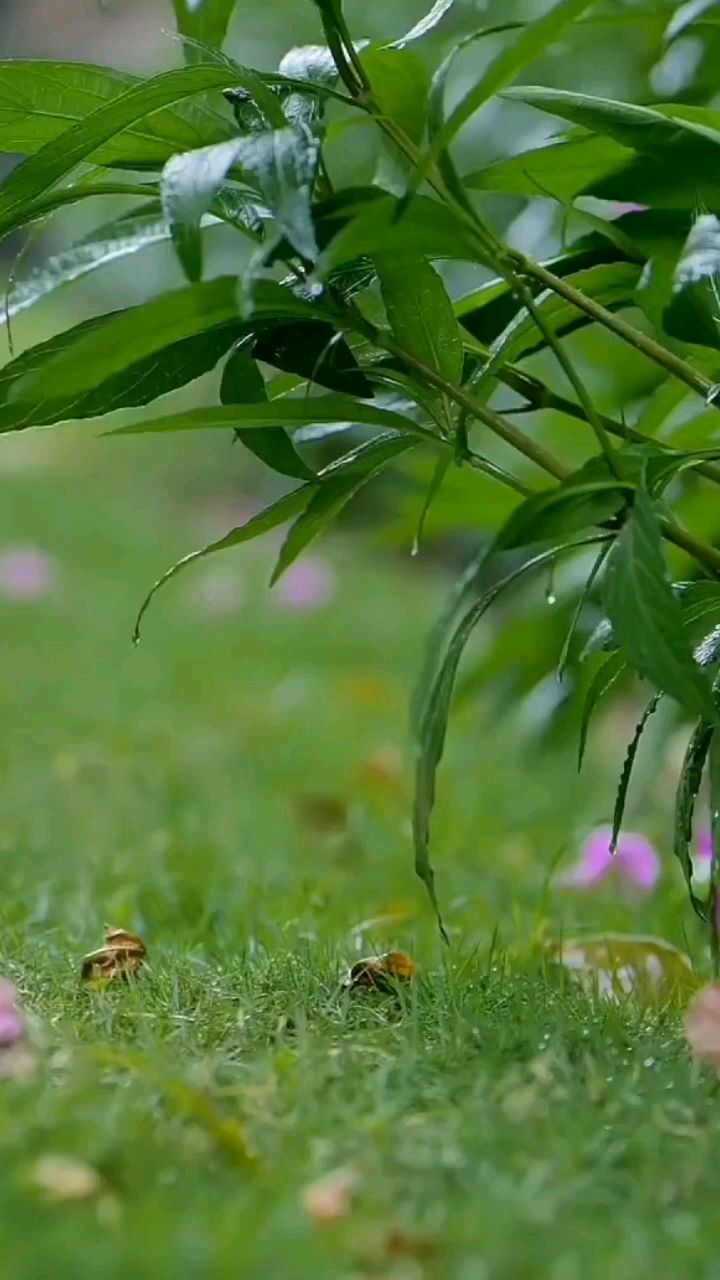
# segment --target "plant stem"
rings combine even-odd
[[[509,251],[518,271],[530,276],[592,318],[697,392],[707,401],[717,390],[716,384],[693,368],[685,361],[587,295],[576,289],[565,280],[557,276],[535,261],[513,251]]]
[[[720,550],[698,538],[670,519],[661,519],[660,523],[663,536],[674,545],[683,550],[710,572],[713,577],[720,575]]]
[[[511,365],[505,365],[498,373],[498,378],[513,390],[524,397],[532,407],[538,410],[547,409],[554,409],[578,420],[585,420],[586,415],[583,408],[575,402],[557,394],[540,381]],[[617,420],[601,414],[599,416],[605,431],[614,436],[640,444],[649,444],[672,453],[673,447],[655,439]],[[712,482],[720,485],[720,465],[712,462],[702,462],[693,468],[693,472]]]
[[[527,436],[514,425],[471,395],[464,389],[448,381],[436,370],[406,351],[389,336],[378,331],[373,338],[376,344],[401,360],[412,371],[456,403],[470,415],[482,422],[493,432],[549,474],[560,480],[565,479],[573,470],[556,457],[540,443]]]

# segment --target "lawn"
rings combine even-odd
[[[678,1008],[593,1002],[544,968],[533,942],[540,935],[593,926],[656,932],[706,960],[668,850],[667,796],[674,749],[665,724],[647,742],[631,818],[659,842],[665,861],[660,890],[644,903],[623,901],[616,885],[582,897],[550,888],[555,865],[571,863],[584,826],[608,817],[613,789],[619,711],[600,728],[585,776],[576,781],[570,737],[520,749],[516,731],[476,698],[459,710],[442,774],[435,845],[439,887],[453,944],[445,950],[411,865],[406,702],[426,631],[447,586],[444,572],[377,543],[336,537],[310,563],[314,608],[265,591],[273,547],[259,543],[200,565],[158,597],[137,650],[129,642],[135,607],[154,574],[232,519],[257,483],[226,443],[104,441],[88,426],[2,441],[0,553],[30,544],[52,558],[40,598],[3,600],[0,973],[14,980],[36,1025],[38,1068],[33,1080],[0,1085],[0,1179],[3,1280],[235,1277],[311,1280],[510,1280],[516,1277],[720,1277],[715,1145],[720,1137],[716,1086],[688,1062]],[[90,990],[78,981],[82,955],[102,943],[104,921],[138,931],[147,940],[150,967],[137,982]],[[397,997],[341,990],[342,970],[359,955],[395,946],[416,957],[419,979]],[[53,1154],[80,1159],[99,1175],[92,1195],[55,1201],[38,1184],[38,1160]],[[316,1222],[303,1196],[318,1177],[350,1170],[354,1188],[335,1223]]]

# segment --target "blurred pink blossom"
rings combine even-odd
[[[699,831],[697,835],[697,855],[699,859],[710,862],[712,858],[712,834],[710,828],[704,828]]]
[[[281,607],[296,610],[310,610],[323,607],[329,603],[336,591],[336,575],[330,563],[322,557],[307,556],[291,566],[279,581],[274,591],[274,596]]]
[[[16,989],[7,981],[0,979],[0,1050],[6,1049],[15,1044],[23,1038],[26,1030],[24,1020],[16,1005],[17,997]]]
[[[626,832],[620,834],[617,853],[613,855],[609,851],[612,830],[609,826],[594,830],[583,844],[579,860],[574,867],[559,877],[557,883],[562,887],[581,889],[591,889],[611,875],[619,876],[624,881],[633,885],[643,893],[649,893],[655,886],[660,874],[660,861],[658,853],[649,840],[641,834]]]
[[[0,1080],[7,1079],[22,1080],[32,1075],[36,1068],[36,1053],[30,1038],[26,1021],[22,1013],[17,1006],[17,991],[8,981],[0,979]]]
[[[7,599],[18,601],[34,601],[48,596],[57,586],[57,567],[54,558],[47,553],[31,545],[18,544],[7,546],[0,552],[0,594]]]

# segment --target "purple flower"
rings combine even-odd
[[[55,561],[51,556],[36,547],[18,544],[0,551],[0,594],[7,599],[26,602],[33,601],[46,597],[54,590],[57,584],[57,573]]]
[[[594,830],[583,844],[580,857],[576,865],[558,879],[557,883],[564,888],[591,889],[611,875],[618,876],[644,893],[649,893],[655,886],[660,874],[660,859],[653,845],[641,834],[626,832],[620,834],[617,853],[613,855],[609,851],[612,830],[609,826]]]
[[[306,556],[300,561],[291,566],[280,580],[275,590],[275,597],[281,607],[296,610],[311,610],[327,605],[336,592],[336,578],[333,568],[325,559],[320,557]]]

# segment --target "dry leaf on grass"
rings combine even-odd
[[[695,1058],[699,1061],[709,1063],[720,1075],[720,983],[714,983],[703,988],[694,998],[686,1014],[685,1025],[687,1040]]]
[[[121,978],[126,980],[140,971],[146,958],[146,947],[143,939],[121,928],[106,925],[106,945],[88,954],[83,958],[81,976],[83,981],[91,982]]]
[[[404,952],[389,952],[384,954],[358,960],[351,966],[342,984],[345,989],[351,991],[370,989],[394,993],[399,983],[408,982],[415,976],[416,970],[415,961]]]
[[[350,1212],[353,1200],[359,1185],[359,1179],[356,1171],[349,1167],[338,1167],[304,1188],[301,1199],[303,1207],[311,1219],[318,1225],[330,1225],[346,1218]]]
[[[697,989],[698,982],[690,960],[683,952],[663,940],[648,936],[607,933],[550,942],[546,947],[550,960],[561,965],[589,992],[615,1000],[622,1000],[632,996],[651,1001],[664,1001],[675,995],[685,995]]]

